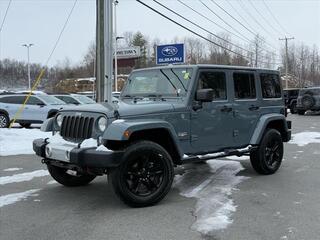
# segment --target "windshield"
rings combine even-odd
[[[167,68],[163,69],[157,69],[145,70],[132,73],[126,85],[124,90],[122,92],[121,97],[134,97],[138,96],[143,97],[180,97],[186,95],[190,80],[193,72],[192,68]]]
[[[72,95],[73,99],[74,98],[83,104],[92,104],[96,103],[94,100],[86,96],[78,95]]]
[[[66,103],[59,99],[53,96],[47,95],[38,95],[37,97],[45,102],[46,104],[51,105],[65,105]]]

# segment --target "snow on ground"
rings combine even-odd
[[[8,168],[6,169],[2,170],[6,172],[17,171],[24,169],[22,168]]]
[[[0,156],[4,156],[24,154],[34,154],[33,150],[32,145],[33,140],[39,138],[46,138],[51,136],[51,133],[46,132],[42,132],[38,129],[13,128],[9,129],[4,129],[0,128]]]
[[[194,213],[196,219],[192,226],[193,229],[205,235],[212,234],[214,231],[226,228],[232,221],[231,217],[232,213],[236,211],[236,207],[230,196],[236,185],[248,178],[246,177],[237,175],[243,168],[239,162],[227,160],[228,161],[220,160],[211,160],[206,162],[208,164],[198,165],[191,169],[187,169],[183,175],[179,175],[175,177],[174,187],[179,189],[181,195],[190,198],[196,198],[197,200]]]
[[[0,208],[7,205],[13,204],[17,202],[25,199],[31,196],[34,196],[36,192],[40,191],[40,189],[33,189],[24,192],[16,193],[0,196]]]
[[[0,177],[0,185],[4,185],[5,184],[21,182],[33,180],[31,179],[38,177],[48,176],[49,174],[47,170],[37,170],[32,172],[27,172],[13,175],[9,176]]]
[[[296,144],[301,147],[307,145],[311,143],[320,143],[320,132],[299,132],[301,133],[293,134],[292,136],[292,140],[288,142],[290,143],[293,144]]]

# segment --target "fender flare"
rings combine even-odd
[[[267,115],[263,115],[259,120],[257,124],[254,132],[250,140],[250,145],[255,145],[259,144],[269,123],[273,122],[274,121],[282,121],[283,123],[284,129],[282,129],[286,132],[288,132],[289,131],[286,119],[284,115],[280,114],[265,114]]]
[[[179,155],[182,157],[183,153],[179,145],[178,137],[175,131],[173,126],[169,123],[165,121],[161,120],[153,120],[155,119],[147,120],[126,120],[120,119],[112,122],[108,127],[104,133],[102,137],[105,141],[106,140],[125,141],[129,139],[132,134],[139,131],[157,129],[162,129],[168,132]],[[129,132],[129,137],[125,137],[125,132]]]

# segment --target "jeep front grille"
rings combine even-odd
[[[94,118],[92,117],[72,116],[65,116],[64,115],[60,133],[62,135],[61,136],[67,139],[71,139],[77,141],[85,139],[91,138],[93,127],[94,122]]]

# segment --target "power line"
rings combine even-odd
[[[250,18],[254,20],[255,23],[261,27],[261,29],[263,29],[268,35],[272,35],[257,19],[250,13],[251,12],[247,10],[249,9],[247,9],[242,1],[243,0],[239,0],[237,1],[242,9],[246,12],[249,17],[250,15]]]
[[[279,31],[271,24],[269,22],[260,11],[256,7],[251,0],[248,0],[250,4],[254,9],[261,17],[274,31],[281,35],[282,33]]]
[[[201,0],[197,0],[203,5],[213,14],[217,17],[232,29],[244,38],[248,40],[250,42],[252,41],[249,39],[236,29],[221,17],[210,8]]]
[[[270,14],[273,18],[274,20],[280,27],[285,33],[288,33],[283,26],[278,20],[272,12],[271,10],[264,0],[262,0],[263,3]]]
[[[156,13],[177,25],[181,27],[199,37],[221,48],[225,50],[235,54],[242,57],[243,58],[251,60],[248,57],[240,53],[236,52],[221,45],[207,38],[196,32],[185,26],[181,24],[169,17],[155,9],[145,3],[140,0],[135,0],[138,2]],[[276,63],[270,62],[270,64],[278,64],[280,63]],[[266,62],[258,61],[261,63],[268,63]]]
[[[227,40],[221,37],[206,29],[188,19],[175,11],[164,5],[158,1],[156,0],[152,0],[155,2],[159,5],[166,9],[167,10],[173,13],[181,18],[197,27],[211,35],[215,36],[215,37],[232,45],[238,48],[247,52],[254,53],[250,51]]]
[[[209,18],[203,14],[193,8],[187,4],[181,1],[182,0],[176,0],[180,3],[191,10],[199,15],[212,23],[222,29],[230,34],[235,36],[244,41],[248,42],[248,40],[232,32],[220,25],[213,21]]]
[[[59,42],[66,27],[70,19],[76,5],[78,1],[79,0],[75,0],[71,9],[63,26],[56,41],[54,45],[46,62],[45,66],[47,65],[51,58],[53,54],[56,49]]]
[[[3,29],[3,28],[7,15],[12,2],[12,0],[9,0],[7,7],[5,12],[4,17],[0,26],[0,34],[1,32]]]

